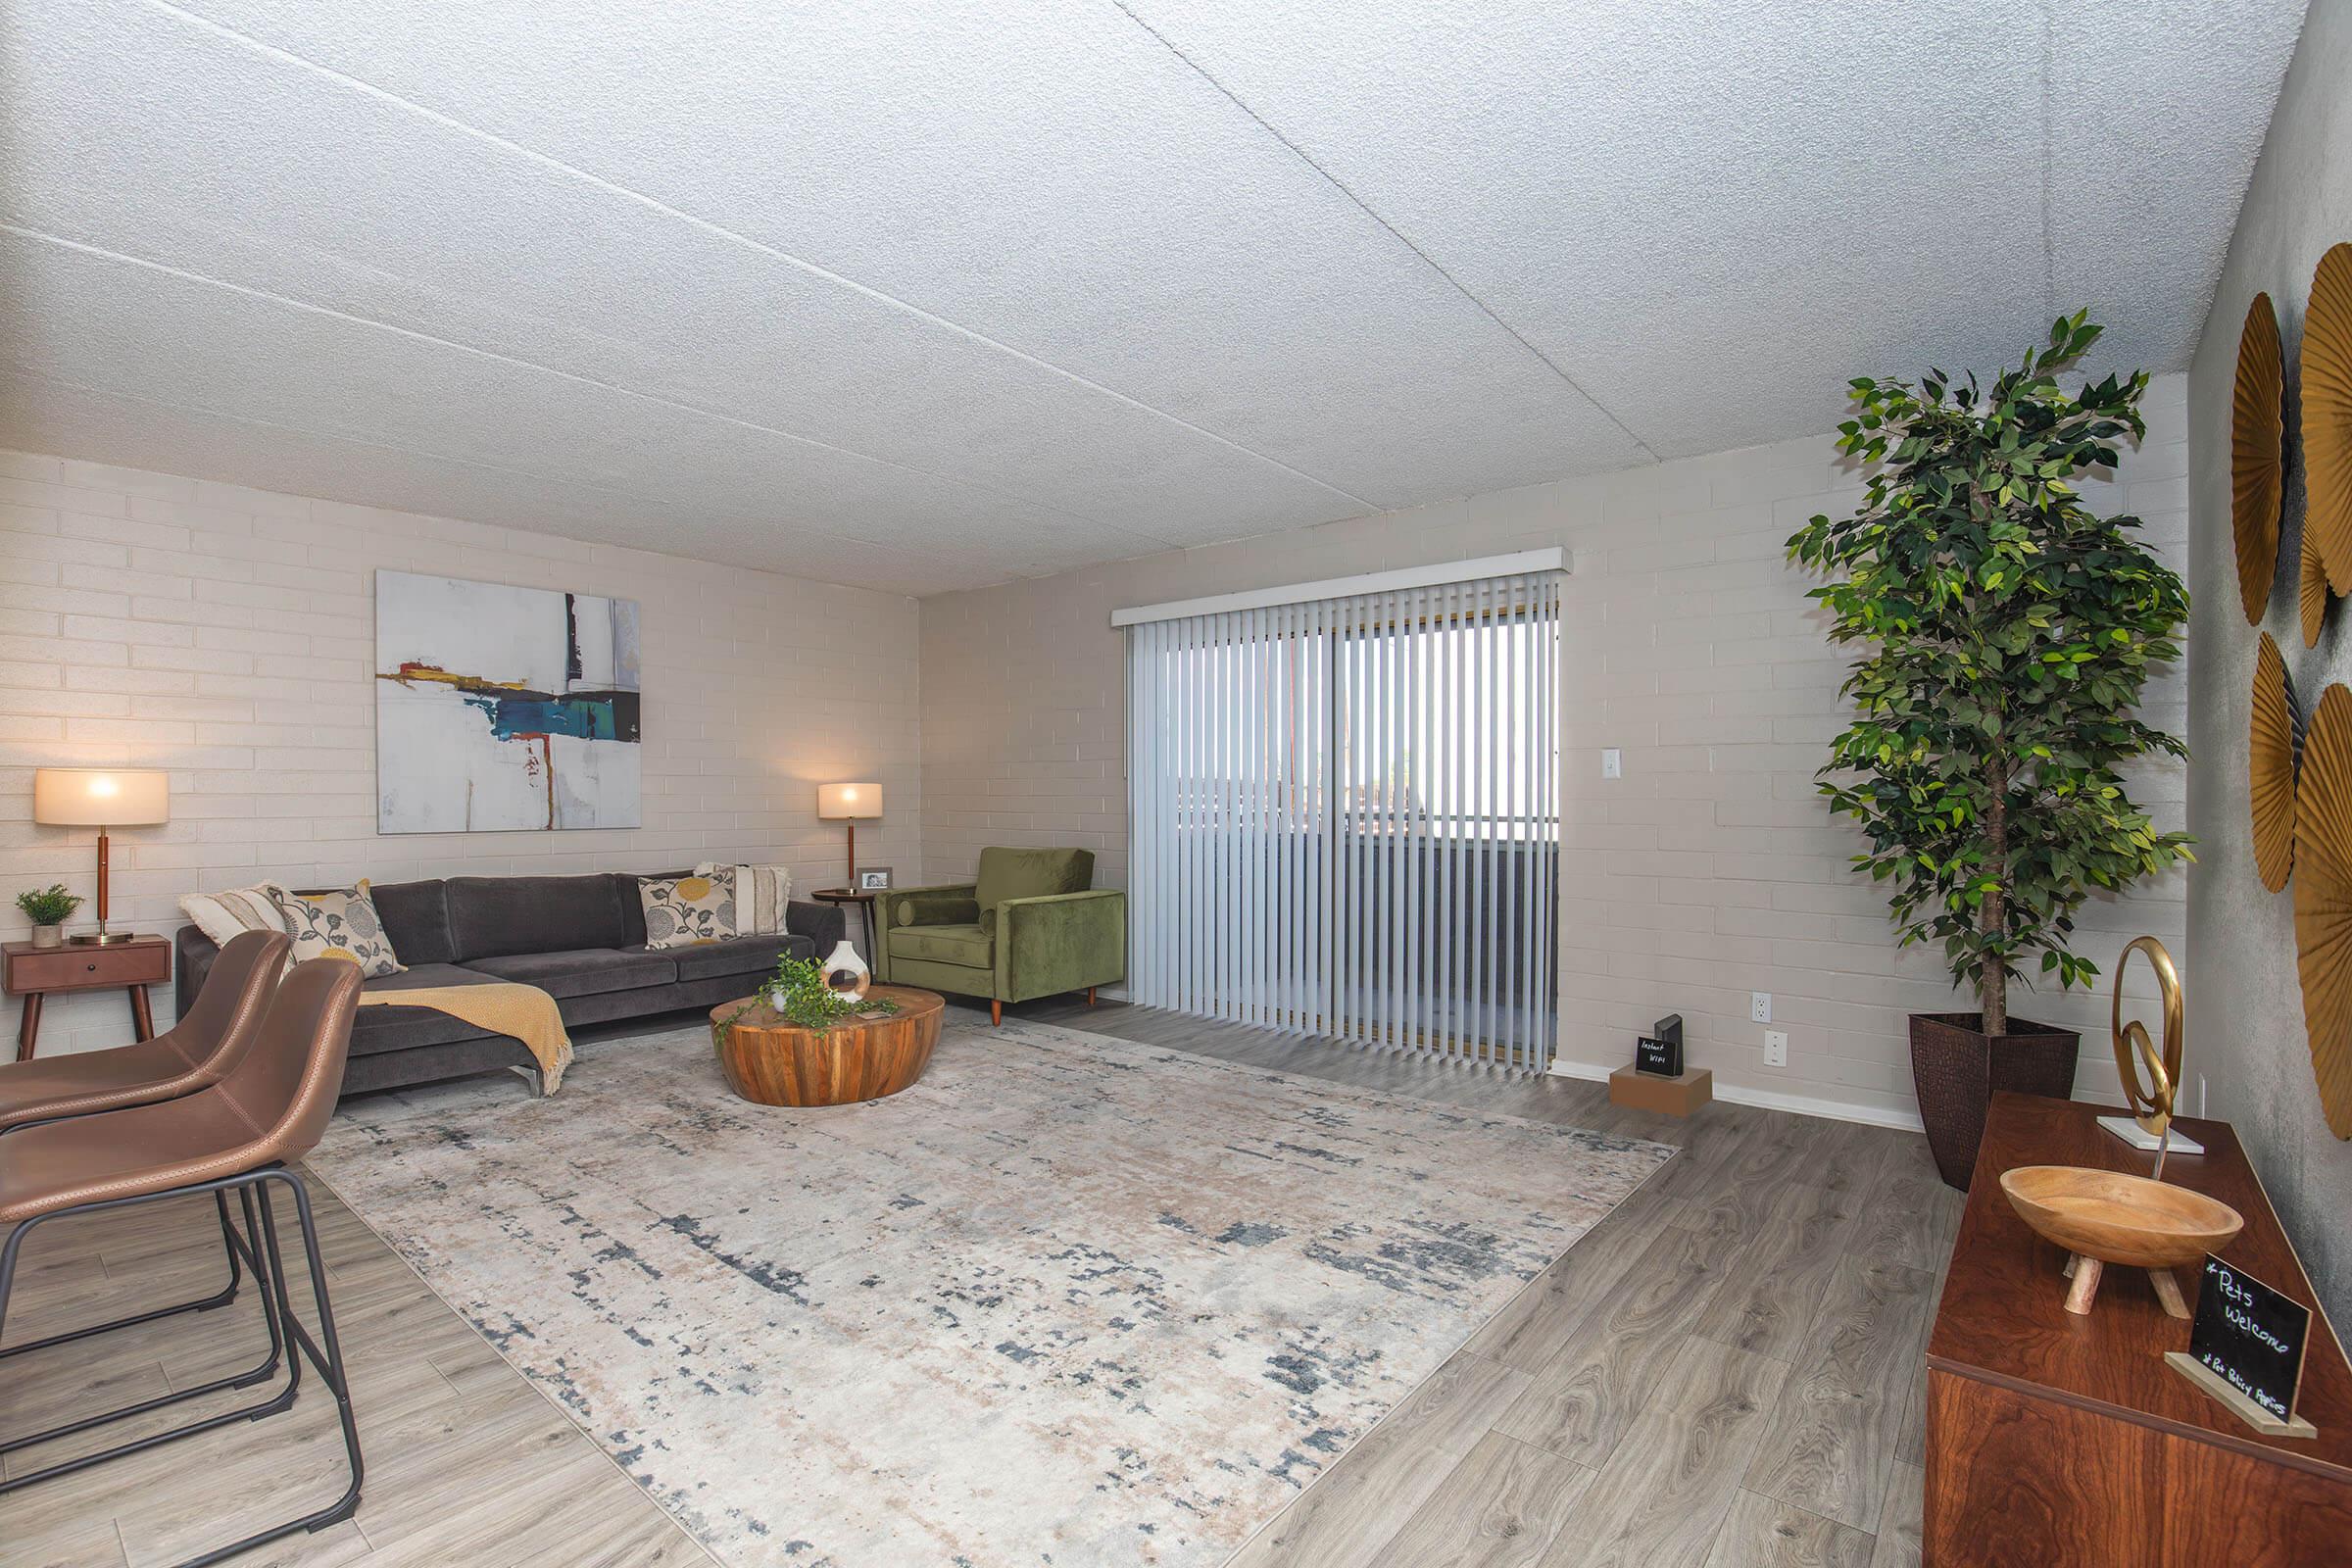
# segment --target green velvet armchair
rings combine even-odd
[[[873,967],[880,981],[991,1000],[992,1020],[1001,1025],[1004,1004],[1084,989],[1092,1004],[1097,987],[1124,979],[1126,949],[1126,905],[1123,891],[1091,889],[1094,856],[1085,850],[990,848],[981,851],[975,883],[888,892],[878,902],[882,927]]]

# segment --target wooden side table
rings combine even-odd
[[[115,944],[39,948],[28,942],[0,943],[0,989],[23,1000],[16,1060],[23,1061],[34,1057],[43,1004],[48,994],[121,988],[128,994],[135,1039],[143,1042],[154,1035],[147,986],[171,980],[173,951],[168,938],[157,935],[139,935]]]
[[[879,967],[879,928],[877,916],[878,904],[883,894],[872,891],[850,888],[833,888],[812,891],[808,897],[815,901],[845,906],[856,906],[859,911],[867,953],[864,956],[869,968]],[[814,956],[820,964],[826,956],[820,953]]]

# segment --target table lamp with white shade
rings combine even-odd
[[[878,819],[882,815],[883,798],[881,785],[875,782],[854,782],[819,785],[816,815],[823,820],[845,820],[848,824],[848,876],[844,886],[855,888],[857,882],[855,821]]]
[[[107,944],[130,940],[128,933],[108,931],[109,896],[109,828],[162,823],[169,820],[169,773],[158,770],[90,768],[38,768],[34,776],[34,820],[44,825],[98,826],[96,908],[98,932],[74,934],[70,940],[78,944]]]

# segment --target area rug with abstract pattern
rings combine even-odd
[[[721,1561],[739,1568],[1088,1568],[1147,1564],[1213,1568],[1318,1476],[1521,1288],[1668,1159],[1672,1150],[1027,1022],[995,1029],[951,1021],[922,1082],[891,1100],[822,1110],[765,1109],[730,1095],[702,1027],[585,1046],[562,1096],[536,1101],[498,1076],[353,1102],[308,1163]]]

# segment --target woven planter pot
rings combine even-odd
[[[1909,1015],[1909,1032],[1916,1096],[1938,1171],[1947,1185],[1964,1192],[1970,1188],[1991,1094],[2004,1090],[2060,1099],[2071,1098],[2080,1046],[2080,1032],[2010,1018],[2008,1033],[1994,1038],[1979,1031],[1980,1013]]]

